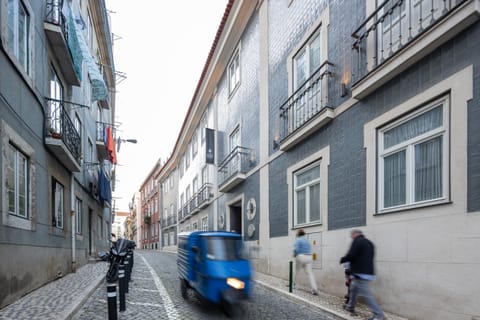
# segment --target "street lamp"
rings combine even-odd
[[[137,143],[137,140],[135,139],[121,139],[121,137],[118,137],[117,140],[117,152],[121,151],[120,150],[121,143],[125,143],[127,142],[135,144]]]

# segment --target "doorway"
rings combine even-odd
[[[232,232],[238,233],[239,234],[243,234],[242,229],[242,202],[240,201],[233,204],[229,205],[229,216],[230,226],[229,230]]]

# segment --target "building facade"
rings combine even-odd
[[[160,234],[160,248],[165,249],[176,249],[177,241],[177,212],[178,182],[178,175],[175,166],[171,166],[172,163],[167,160],[157,174],[155,178],[157,180],[160,187],[159,197],[160,209],[160,225],[161,229]]]
[[[111,179],[116,161],[112,124],[115,108],[115,73],[109,23],[104,1],[58,1],[0,0],[0,119],[1,155],[0,160],[1,197],[0,234],[0,252],[5,258],[0,266],[0,307],[7,305],[35,288],[75,270],[96,255],[98,251],[108,249],[111,224]]]
[[[322,0],[249,1],[231,0],[228,4],[168,164],[178,168],[178,232],[200,230],[205,216],[209,230],[227,230],[241,233],[255,269],[287,280],[291,256],[285,254],[285,248],[292,248],[297,229],[304,228],[312,245],[314,260],[313,268],[320,290],[343,296],[343,271],[338,262],[349,248],[349,229],[360,228],[376,244],[376,271],[379,279],[373,283],[373,290],[384,309],[413,319],[470,319],[480,315],[479,306],[473,302],[475,283],[471,279],[480,262],[477,248],[480,236],[480,167],[479,163],[480,131],[478,125],[480,114],[480,0],[434,0],[344,1]],[[211,184],[208,203],[199,208],[200,181]],[[204,167],[209,169],[206,180],[200,179]],[[205,146],[201,137],[204,131],[206,136]]]
[[[140,248],[147,249],[159,249],[161,219],[160,212],[160,197],[161,195],[158,181],[155,177],[158,171],[161,167],[161,161],[160,158],[154,166],[139,190],[140,194],[140,205],[141,211],[140,224],[141,244]]]

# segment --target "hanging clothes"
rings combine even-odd
[[[106,146],[110,157],[110,161],[114,164],[117,164],[115,142],[113,138],[111,127],[107,127],[107,142]]]

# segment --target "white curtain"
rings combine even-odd
[[[420,201],[439,198],[443,194],[442,185],[442,135],[433,139],[417,145],[415,147],[415,202]]]
[[[384,158],[384,207],[386,208],[394,206],[399,205],[405,204],[406,198],[406,150],[401,151],[396,153],[388,156]]]

